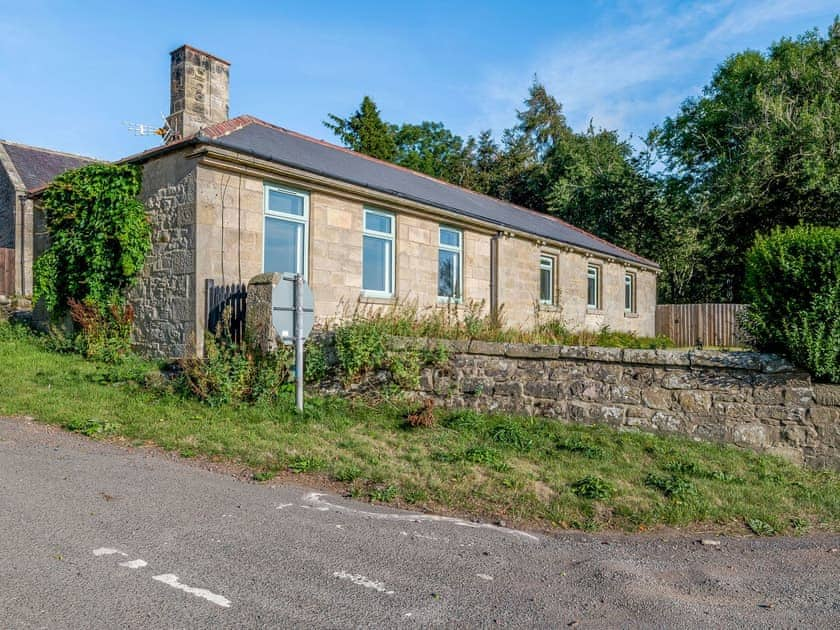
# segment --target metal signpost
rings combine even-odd
[[[282,342],[287,345],[295,344],[296,405],[299,412],[303,410],[304,342],[311,332],[314,322],[314,300],[312,292],[301,274],[287,274],[282,275],[282,280],[274,289],[272,296],[272,323]]]

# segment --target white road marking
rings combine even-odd
[[[291,506],[294,505],[291,503],[282,503],[276,507],[277,510],[281,510]]]
[[[374,581],[360,574],[351,574],[344,571],[334,572],[333,576],[339,579],[348,580],[355,584],[381,592],[391,596],[395,592],[391,590],[387,590],[382,582]]]
[[[129,556],[125,553],[116,549],[103,547],[96,549],[92,552],[94,556],[99,556],[117,554],[124,556]]]
[[[121,566],[133,569],[142,568],[147,566],[147,562],[141,559],[134,560],[118,563],[120,567]]]
[[[323,493],[312,492],[304,495],[303,500],[311,505],[307,506],[300,506],[322,511],[334,510],[358,514],[382,520],[421,522],[444,522],[463,527],[489,529],[510,535],[519,536],[539,543],[539,538],[531,534],[517,530],[505,528],[485,523],[472,523],[451,517],[422,514],[395,514],[372,512],[334,505],[322,499]]]
[[[206,589],[193,587],[180,583],[177,576],[173,574],[164,574],[153,576],[153,579],[185,592],[205,599],[222,607],[229,607],[231,602],[226,598],[220,595],[213,593]]]
[[[489,581],[493,581],[494,578],[492,576],[485,574],[476,574],[476,578],[477,577],[481,579]]]

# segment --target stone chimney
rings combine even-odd
[[[171,52],[171,96],[170,115],[166,118],[173,131],[172,140],[177,140],[191,136],[203,128],[227,120],[229,116],[229,62],[187,45],[185,45]]]

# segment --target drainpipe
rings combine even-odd
[[[494,323],[498,323],[499,311],[499,241],[503,234],[502,232],[498,232],[490,239],[490,315],[491,319]]]
[[[15,252],[16,266],[19,260],[20,284],[19,288],[14,286],[14,291],[20,295],[26,295],[25,270],[25,222],[26,204],[27,198],[25,194],[18,194],[18,200],[20,219],[20,228],[19,233],[15,235],[15,245],[20,247]]]

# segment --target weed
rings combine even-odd
[[[398,490],[394,485],[390,485],[383,487],[376,487],[368,491],[368,496],[370,500],[388,503],[394,500],[398,494]]]
[[[363,476],[363,472],[360,467],[350,464],[335,469],[332,474],[332,478],[343,483],[350,483]]]
[[[774,536],[778,533],[776,528],[772,525],[764,520],[756,518],[747,519],[747,526],[752,532],[758,536]]]
[[[296,457],[288,465],[289,470],[297,474],[311,472],[324,468],[325,464],[321,459],[314,457]]]
[[[610,497],[614,494],[615,490],[611,484],[600,477],[593,475],[587,475],[587,476],[572,483],[571,488],[573,493],[578,496],[589,499],[606,499]]]
[[[461,410],[450,413],[444,420],[443,423],[448,428],[459,431],[475,432],[483,428],[485,424],[485,417],[473,410]]]
[[[276,472],[272,471],[262,471],[254,473],[252,477],[254,481],[261,482],[268,481],[272,479],[276,476]]]
[[[421,408],[412,413],[408,414],[407,419],[407,424],[411,427],[433,427],[436,423],[436,418],[434,414],[434,400],[430,398],[426,400]]]
[[[604,457],[604,449],[585,441],[575,438],[570,438],[557,441],[557,448],[563,450],[579,454],[589,459],[600,459]]]
[[[94,418],[83,420],[72,420],[64,424],[64,427],[69,430],[89,437],[102,436],[114,433],[119,428],[117,424],[101,420]]]
[[[505,419],[490,427],[487,435],[490,439],[498,444],[505,446],[524,452],[530,450],[533,446],[534,442],[529,431],[523,427],[520,423],[509,419]]]
[[[682,501],[687,499],[697,494],[697,490],[695,485],[691,481],[676,475],[659,475],[655,473],[649,473],[645,478],[644,482],[646,486],[656,489],[662,492],[667,498]]]

